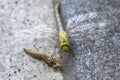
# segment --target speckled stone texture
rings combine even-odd
[[[50,67],[45,63],[43,61],[39,61],[30,57],[23,52],[23,48],[35,50],[45,53],[48,55],[53,55],[51,54],[56,53],[55,57],[59,57],[58,38],[56,29],[56,25],[52,0],[0,0],[0,80],[120,80],[120,0],[61,0],[62,4],[62,15],[64,24],[69,36],[71,47],[70,55],[74,53],[74,58],[68,55],[70,53],[65,53],[61,51],[60,53],[63,57],[62,64],[63,72],[56,71]]]
[[[66,26],[65,25],[66,30],[68,33],[71,45],[72,53],[74,53],[74,57],[72,61],[71,74],[74,76],[65,77],[67,78],[63,80],[120,80],[120,0],[63,0],[62,5],[62,12],[64,21]],[[65,73],[69,73],[69,71]]]
[[[48,55],[53,55],[51,54],[56,53],[55,57],[59,56],[58,51],[58,40],[56,28],[56,24],[54,14],[54,12],[52,0],[0,0],[0,80],[63,80],[62,73],[59,71],[57,71],[50,67],[45,63],[43,61],[39,61],[25,54],[25,52],[23,52],[23,48],[31,49],[36,51],[37,50]]]

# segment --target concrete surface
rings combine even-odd
[[[73,76],[66,75],[64,78],[64,80],[120,80],[120,14],[120,0],[64,0],[62,3],[62,12],[64,21],[66,26],[65,25],[66,30],[68,33],[71,45],[71,53],[74,53],[74,57],[71,62],[72,62],[71,71],[69,70],[65,73],[64,74],[70,73],[69,74]]]
[[[0,80],[61,80],[63,79],[62,74],[60,71],[56,71],[50,67],[45,63],[43,61],[39,61],[30,57],[23,52],[23,48],[31,49],[33,50],[37,50],[46,54],[51,55],[56,52],[56,56],[59,56],[58,51],[58,39],[57,35],[56,26],[54,15],[53,5],[52,0],[0,0]]]
[[[52,0],[0,0],[0,57],[0,80],[120,80],[120,23],[120,1],[118,0],[61,0],[62,4],[62,11],[61,15],[62,15],[65,28],[68,33],[71,46],[71,49],[69,53],[67,53],[60,51],[59,53],[58,35],[57,37],[56,25]],[[48,55],[52,55],[54,52],[58,58],[59,54],[63,56],[63,58],[61,62],[63,71],[62,74],[60,71],[56,71],[43,62],[34,59],[23,52],[23,48],[26,48],[39,51],[47,54]]]

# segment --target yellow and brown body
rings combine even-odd
[[[68,39],[68,37],[66,33],[67,32],[61,31],[59,34],[60,47],[63,51],[68,51],[70,49],[70,45]]]
[[[60,48],[64,51],[68,51],[70,48],[70,46],[67,34],[63,28],[63,27],[60,16],[60,4],[59,3],[55,3],[55,13],[58,27],[59,34],[59,38]]]

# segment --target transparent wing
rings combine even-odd
[[[25,28],[25,29],[20,31],[16,33],[14,37],[14,43],[13,41],[14,46],[16,42],[18,44],[22,45],[20,44],[25,44],[25,48],[29,48],[28,49],[40,51],[47,54],[50,53],[50,55],[55,54],[53,53],[57,53],[59,48],[58,49],[59,45],[58,38],[58,33],[56,28],[54,26],[53,28],[43,25],[39,26],[41,25],[37,26],[36,26],[32,28],[33,27],[29,28]],[[27,43],[26,41],[27,39]],[[56,51],[57,49],[57,52]]]

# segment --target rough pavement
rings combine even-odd
[[[66,30],[68,33],[71,45],[72,52],[70,53],[74,53],[74,57],[72,61],[71,72],[72,73],[66,72],[66,74],[68,73],[72,75],[73,76],[66,76],[64,80],[120,80],[120,14],[120,1],[118,0],[64,0],[62,3],[62,12],[64,21],[66,26],[65,25]]]
[[[39,60],[34,59],[23,52],[23,48],[25,48],[37,51],[37,50],[46,54],[51,55],[56,52],[56,56],[60,56],[58,54],[58,39],[57,35],[55,19],[54,14],[53,5],[52,0],[0,0],[0,80],[62,80],[63,78],[61,72],[57,71],[56,71],[47,65],[47,64],[42,61],[37,61]]]

